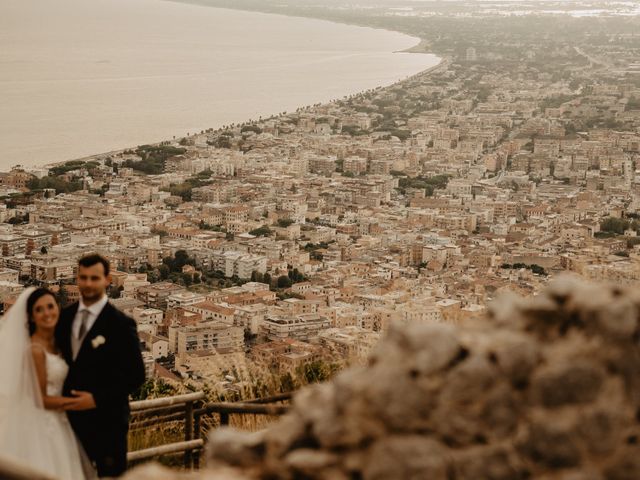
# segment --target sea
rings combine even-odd
[[[433,54],[400,53],[418,43],[418,39],[397,32],[339,24],[326,21],[222,9],[163,0],[1,0],[0,5],[0,172],[17,165],[38,166],[175,138],[207,129],[267,116],[389,84],[436,65],[441,60]]]

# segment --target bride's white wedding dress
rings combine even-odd
[[[31,344],[26,325],[26,300],[33,289],[31,288],[22,293],[6,316],[0,320],[0,457],[30,469],[61,480],[84,480],[94,476],[80,448],[70,424],[64,412],[44,409],[35,373],[31,351]],[[48,396],[61,396],[68,366],[62,357],[45,351],[45,360],[47,379],[46,388]]]
[[[49,453],[49,459],[41,465],[42,470],[61,479],[84,479],[83,465],[78,444],[74,433],[65,413],[60,411],[44,410],[46,422],[43,429],[46,443],[51,446]],[[47,378],[47,396],[62,396],[63,385],[68,371],[68,366],[62,357],[45,351]]]

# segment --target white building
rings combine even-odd
[[[169,350],[179,355],[191,352],[200,351],[239,351],[242,347],[244,339],[244,333],[243,329],[235,326],[231,326],[218,322],[202,322],[195,326],[175,327],[169,327]]]
[[[229,278],[235,275],[239,278],[250,278],[253,271],[264,274],[267,270],[267,257],[260,255],[253,255],[235,251],[216,251],[211,257],[212,268],[223,272],[225,276]]]
[[[152,354],[154,360],[168,356],[169,352],[169,339],[165,337],[158,336],[146,333],[141,333],[140,336],[141,341],[145,344],[145,348]]]
[[[135,307],[132,312],[132,318],[136,321],[139,331],[151,334],[155,334],[157,330],[157,326],[162,324],[164,314],[162,310],[153,308]]]
[[[293,316],[273,315],[267,315],[262,324],[262,331],[269,339],[274,340],[288,338],[292,338],[306,340],[317,337],[321,331],[331,326],[330,320],[326,317],[316,314],[302,314]]]
[[[267,312],[267,306],[263,304],[259,303],[257,304],[253,304],[237,307],[236,308],[234,320],[234,324],[255,335],[259,333]]]
[[[142,352],[142,356],[145,370],[145,376],[149,379],[154,377],[155,373],[155,361],[153,356],[151,352],[145,352]]]
[[[167,308],[183,308],[205,301],[206,297],[204,295],[186,291],[180,292],[170,295],[167,299]]]

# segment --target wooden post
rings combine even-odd
[[[203,392],[194,392],[187,394],[169,397],[131,402],[131,411],[133,419],[131,424],[132,430],[145,428],[152,425],[174,422],[184,421],[185,437],[184,441],[152,447],[141,450],[128,452],[127,457],[130,461],[137,461],[160,456],[179,453],[184,453],[184,467],[188,469],[199,468],[201,452],[204,446],[202,418],[214,415],[219,415],[219,426],[229,426],[231,414],[256,415],[265,415],[274,416],[286,414],[291,406],[274,403],[287,400],[291,397],[290,393],[282,394],[250,402],[222,402],[202,404],[206,396]],[[0,480],[4,479],[5,467],[0,458]]]
[[[188,401],[185,405],[185,443],[193,439],[193,401]],[[192,454],[191,450],[187,450],[189,451],[185,451],[184,458],[184,465],[186,469],[192,469]]]
[[[220,424],[221,426],[225,426],[229,425],[229,413],[227,412],[220,412]]]
[[[197,413],[194,416],[194,439],[201,439],[202,432],[201,431],[201,414]],[[200,451],[196,450],[193,454],[193,466],[196,470],[200,468]]]

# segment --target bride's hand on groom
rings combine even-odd
[[[89,392],[72,390],[71,393],[73,396],[65,407],[65,410],[77,411],[90,410],[96,408],[96,404],[92,394]]]

